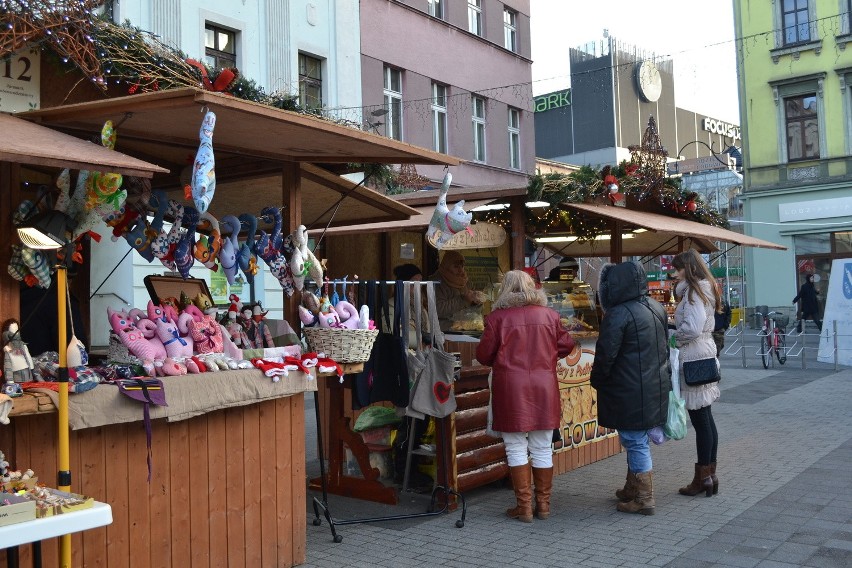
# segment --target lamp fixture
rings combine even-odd
[[[510,205],[506,203],[499,203],[497,204],[489,204],[480,206],[473,209],[470,211],[478,212],[492,210],[496,210],[509,209]]]
[[[76,225],[74,220],[61,211],[51,210],[36,215],[22,224],[17,230],[18,235],[23,244],[30,248],[37,249],[59,249],[70,242],[69,234]]]
[[[543,201],[531,201],[525,203],[526,207],[531,208],[537,208],[548,207],[551,205],[549,202]]]

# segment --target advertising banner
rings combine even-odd
[[[818,361],[832,363],[835,359],[835,340],[833,333],[835,322],[837,331],[836,343],[837,347],[837,360],[841,365],[852,366],[852,258],[845,259],[835,259],[832,264],[823,321],[823,335],[821,336],[818,357]]]

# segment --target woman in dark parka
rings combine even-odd
[[[604,311],[591,376],[591,384],[597,391],[598,422],[603,427],[618,429],[621,444],[627,450],[628,472],[624,488],[616,492],[620,502],[617,507],[620,512],[654,514],[652,461],[647,431],[666,422],[671,381],[667,342],[667,318],[664,308],[656,301],[648,297],[645,271],[640,263],[633,261],[616,265],[608,264],[602,268],[598,293]]]

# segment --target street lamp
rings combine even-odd
[[[62,260],[58,260],[56,268],[57,296],[58,355],[58,396],[58,489],[70,493],[71,485],[68,403],[69,387],[68,383],[66,318],[67,270],[65,263],[69,261],[73,252],[73,243],[71,235],[76,225],[74,220],[60,211],[53,210],[37,214],[16,229],[22,244],[34,249],[57,250],[65,247],[65,254]],[[71,567],[71,534],[60,536],[59,562],[60,568]]]

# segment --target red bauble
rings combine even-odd
[[[697,203],[693,200],[689,200],[686,205],[686,209],[691,212],[692,212],[696,211],[697,207]]]

